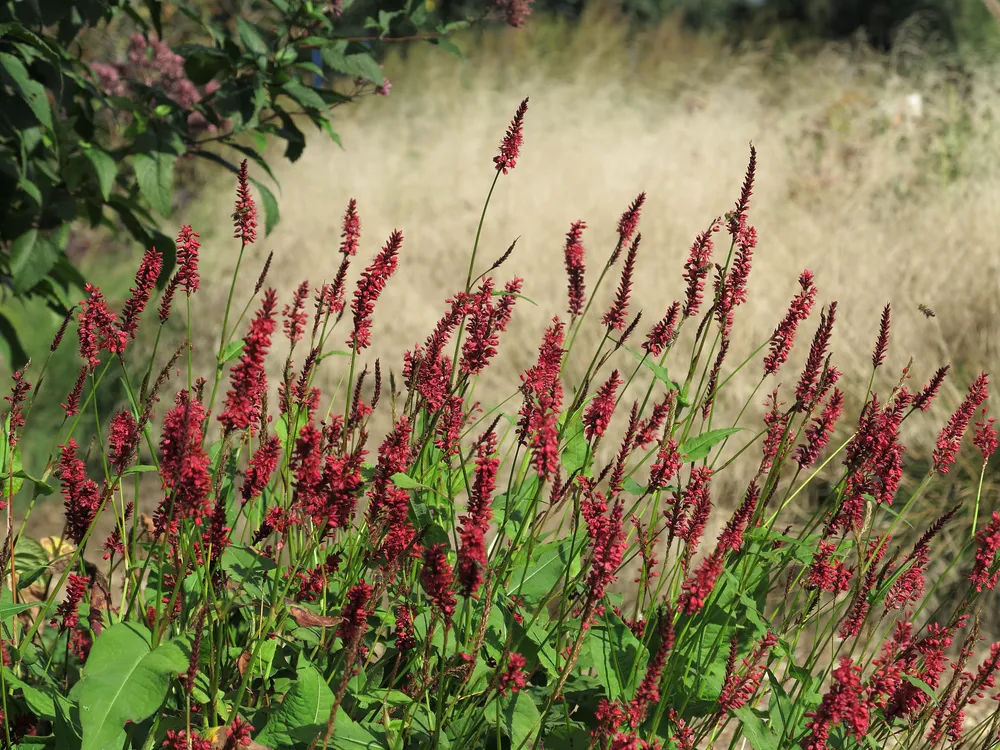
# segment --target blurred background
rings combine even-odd
[[[890,355],[873,388],[886,394],[912,357],[911,390],[921,387],[936,369],[951,362],[951,376],[936,409],[906,422],[913,487],[924,473],[938,431],[977,373],[1000,364],[1000,210],[1000,122],[1000,23],[990,0],[629,0],[625,2],[536,0],[523,29],[483,25],[453,37],[464,58],[425,45],[398,43],[378,48],[391,89],[336,112],[340,146],[309,130],[306,152],[295,164],[269,153],[280,190],[281,224],[249,250],[237,286],[238,307],[248,304],[265,257],[275,253],[268,280],[285,301],[304,278],[317,285],[337,273],[340,223],[349,198],[357,198],[362,226],[361,262],[367,262],[396,226],[405,233],[401,264],[375,312],[374,344],[367,358],[399,373],[403,352],[424,339],[444,310],[444,300],[464,284],[468,255],[493,172],[492,156],[520,99],[530,96],[522,157],[494,192],[479,258],[486,264],[520,239],[498,278],[524,277],[524,294],[539,305],[520,300],[497,364],[475,393],[488,405],[515,393],[519,373],[533,361],[543,327],[566,306],[562,248],[571,221],[585,220],[589,270],[599,268],[613,247],[618,216],[641,190],[647,193],[634,306],[651,325],[683,291],[682,266],[694,237],[736,202],[752,141],[760,158],[750,218],[760,234],[747,302],[737,313],[733,366],[767,339],[797,289],[796,279],[805,267],[815,272],[820,303],[839,302],[833,349],[856,418],[871,374],[871,354],[883,305],[894,306]],[[230,219],[236,182],[224,171],[192,167],[184,171],[170,235],[189,222],[202,236],[203,289],[192,299],[192,337],[197,365],[210,375],[236,254]],[[70,244],[81,269],[117,303],[127,296],[141,248],[108,233],[79,229]],[[63,419],[56,396],[71,390],[78,366],[75,352],[65,346],[56,356],[47,403],[36,406],[24,448],[24,466],[40,474]],[[928,522],[941,514],[948,493],[974,497],[981,463],[970,450],[919,511]],[[42,357],[60,320],[37,306],[19,305],[8,314],[35,327],[29,354]],[[735,416],[761,379],[758,362],[728,386],[719,404],[723,414]],[[124,27],[94,38],[86,53],[96,60],[120,57],[130,31]],[[802,329],[799,350],[783,373],[790,382],[816,325],[816,316]],[[436,0],[438,10],[457,21],[472,11],[471,3]],[[568,380],[582,373],[600,331],[568,367]],[[997,476],[986,476],[983,514],[997,507]],[[33,515],[33,525],[61,527],[61,505],[53,501],[51,515]],[[754,394],[745,422],[757,427],[765,393]],[[125,396],[111,382],[102,397],[108,407]],[[332,365],[323,384],[336,388],[340,372]],[[925,522],[903,531],[921,533]]]

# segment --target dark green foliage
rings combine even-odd
[[[234,171],[245,158],[274,179],[263,157],[268,136],[285,141],[284,156],[295,162],[305,150],[304,119],[337,141],[331,120],[331,108],[377,90],[384,80],[377,60],[381,47],[396,38],[423,35],[435,43],[453,29],[419,4],[374,0],[352,4],[339,16],[331,3],[310,3],[303,0],[253,0],[236,7],[174,4],[153,0],[46,0],[42,2],[7,2],[0,10],[0,295],[40,299],[61,315],[79,299],[84,280],[65,256],[73,225],[78,222],[128,233],[143,249],[154,246],[164,254],[163,284],[173,267],[174,242],[158,230],[158,220],[172,214],[175,174],[194,156]],[[89,34],[118,34],[131,30],[130,59],[86,60]],[[11,367],[20,367],[27,358],[14,323],[0,316],[0,332]],[[278,220],[277,202],[271,190],[256,181],[255,189],[264,210],[264,229],[269,232]],[[328,77],[331,71],[355,83],[350,86],[313,88],[317,74]],[[320,53],[324,70],[312,63],[314,50]],[[185,42],[169,47],[179,35]]]

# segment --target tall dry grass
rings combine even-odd
[[[1000,97],[987,67],[958,80],[943,64],[908,49],[903,79],[900,60],[855,47],[830,48],[802,59],[764,48],[729,53],[714,39],[687,36],[670,25],[635,37],[609,16],[596,15],[574,28],[558,22],[538,22],[524,33],[500,32],[462,40],[470,57],[461,63],[435,49],[420,49],[387,62],[392,97],[367,101],[340,119],[343,150],[316,135],[295,166],[275,158],[283,219],[277,232],[256,244],[242,274],[237,299],[247,300],[268,250],[276,255],[268,280],[287,299],[298,282],[332,280],[339,258],[336,252],[341,216],[350,197],[359,200],[364,244],[355,274],[396,226],[406,234],[400,268],[376,309],[374,347],[367,353],[398,373],[403,352],[425,337],[442,313],[445,298],[464,284],[466,263],[490,177],[490,159],[518,100],[530,95],[524,148],[517,170],[500,182],[486,219],[480,255],[482,269],[519,237],[516,251],[498,276],[526,278],[524,293],[540,306],[520,302],[491,376],[475,392],[488,405],[514,394],[520,372],[532,362],[544,324],[566,304],[562,238],[573,220],[584,219],[589,268],[597,270],[611,251],[617,217],[640,190],[647,193],[634,305],[651,325],[682,292],[681,267],[693,237],[734,203],[750,140],[761,157],[751,217],[761,236],[750,281],[750,302],[738,311],[740,337],[728,357],[733,366],[768,337],[783,312],[804,267],[816,273],[822,304],[839,301],[833,353],[858,411],[870,376],[870,356],[882,307],[891,301],[894,312],[888,373],[899,373],[912,356],[912,388],[919,388],[942,363],[953,362],[952,377],[933,416],[908,420],[906,440],[917,457],[930,455],[936,432],[978,369],[995,370],[1000,357],[998,289],[1000,220],[996,118]],[[195,306],[196,344],[207,360],[214,348],[235,256],[217,217],[225,214],[230,191],[212,188],[201,203],[206,217],[205,288]],[[759,365],[752,365],[720,398],[718,425],[730,421],[758,383]],[[577,382],[600,333],[595,325],[567,376]],[[956,474],[954,491],[974,497],[978,465]],[[770,385],[758,391],[742,423],[757,428]],[[899,376],[883,375],[874,388],[885,393]],[[988,483],[986,512],[996,506],[996,494]],[[929,520],[941,512],[936,498],[927,503]],[[920,314],[918,303],[935,310],[933,319]],[[784,377],[804,356],[804,341]],[[922,112],[913,112],[912,94],[920,95]],[[812,336],[813,320],[799,336]]]

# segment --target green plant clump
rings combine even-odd
[[[2,558],[2,741],[7,746],[93,750],[249,748],[743,748],[995,747],[999,713],[993,696],[1000,644],[982,648],[978,618],[1000,576],[1000,514],[976,508],[964,555],[953,558],[959,594],[936,607],[934,593],[949,575],[929,576],[938,534],[958,510],[947,507],[912,548],[898,549],[891,537],[927,486],[951,467],[969,431],[984,466],[998,443],[991,419],[972,426],[989,393],[983,374],[941,429],[925,479],[908,497],[898,490],[905,456],[899,426],[916,410],[931,406],[944,372],[918,391],[884,368],[892,311],[884,312],[864,407],[842,444],[830,443],[846,403],[829,351],[837,305],[822,308],[803,370],[788,373],[787,357],[801,325],[816,312],[818,290],[807,269],[774,333],[740,363],[727,359],[758,240],[749,212],[757,161],[754,150],[736,206],[695,239],[683,270],[686,294],[642,326],[629,296],[644,242],[639,231],[644,193],[620,217],[617,242],[604,259],[586,250],[584,223],[571,226],[565,245],[568,297],[544,332],[536,361],[511,388],[514,406],[477,404],[472,397],[531,281],[495,279],[511,252],[494,261],[479,257],[482,222],[472,245],[466,283],[445,301],[439,324],[403,357],[401,381],[367,358],[379,299],[407,248],[401,231],[393,231],[348,296],[345,278],[357,252],[361,220],[353,200],[345,211],[337,281],[314,288],[304,282],[282,309],[263,273],[250,300],[230,299],[226,311],[254,309],[249,319],[226,312],[213,373],[196,378],[186,346],[150,357],[137,384],[128,377],[131,333],[185,313],[184,298],[198,291],[198,237],[190,226],[179,230],[176,271],[155,300],[161,253],[147,251],[124,309],[113,312],[96,288],[82,303],[77,335],[83,368],[48,468],[36,478],[21,467],[18,443],[44,390],[45,361],[15,374],[0,459],[8,526]],[[8,511],[19,492],[33,499],[59,490],[65,503],[65,529],[58,539],[32,540]],[[721,420],[715,403],[737,376],[755,378],[770,407],[763,426]],[[233,217],[241,255],[257,238],[258,205],[243,161]],[[500,144],[490,197],[515,167],[530,116],[525,98]],[[819,472],[841,467],[824,506],[803,524],[786,521]],[[100,476],[89,476],[73,434],[84,420],[102,425]],[[712,490],[739,455],[756,466],[726,512]],[[122,376],[129,405],[110,416],[92,398],[100,380]],[[312,384],[330,363],[343,363],[343,388],[324,394]],[[619,275],[617,294],[602,315],[591,306],[598,287]],[[276,400],[270,396],[264,365],[271,355],[285,362]],[[390,414],[392,426],[376,448],[368,433],[376,409]],[[590,363],[581,384],[564,383],[564,365],[573,356]],[[604,331],[594,352],[574,348],[584,325]],[[606,464],[598,459],[613,422],[626,428]],[[155,435],[150,412],[159,399],[166,412]],[[158,492],[139,491],[145,473],[156,475]],[[109,515],[114,529],[102,540],[93,531]],[[710,521],[722,531],[706,540]]]

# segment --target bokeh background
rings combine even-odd
[[[493,172],[491,158],[520,99],[530,96],[523,151],[515,171],[501,179],[485,222],[480,258],[487,264],[518,238],[516,250],[498,277],[523,276],[528,301],[519,302],[496,365],[475,392],[488,405],[515,393],[519,373],[531,364],[546,321],[565,310],[564,234],[575,219],[587,221],[588,268],[596,270],[612,250],[618,216],[641,190],[647,193],[634,303],[650,325],[683,293],[682,266],[693,238],[735,203],[752,141],[760,158],[750,218],[760,234],[747,302],[737,313],[733,365],[767,339],[796,289],[802,269],[814,271],[822,304],[839,301],[834,350],[855,419],[871,373],[870,357],[883,305],[893,305],[891,354],[874,387],[887,393],[912,357],[911,388],[919,388],[939,366],[950,363],[953,371],[936,410],[907,421],[912,487],[923,473],[939,429],[979,370],[995,370],[1000,359],[1000,149],[1000,23],[987,0],[828,0],[629,0],[625,3],[538,1],[525,28],[481,27],[455,37],[464,59],[416,43],[384,51],[391,92],[339,111],[340,147],[317,133],[294,165],[270,154],[280,190],[281,224],[249,250],[236,288],[237,309],[248,303],[265,256],[275,253],[268,280],[286,301],[302,279],[317,284],[337,273],[339,223],[349,198],[357,198],[362,222],[362,261],[368,261],[394,227],[405,233],[400,269],[378,305],[371,356],[399,374],[403,352],[425,338],[444,309],[444,300],[464,284],[469,252]],[[191,331],[196,367],[210,375],[237,250],[229,220],[235,188],[228,173],[187,169],[170,235],[186,222],[202,235],[203,288],[193,300]],[[109,235],[78,231],[73,251],[84,272],[114,300],[125,300],[140,250]],[[60,402],[78,372],[75,353],[67,347],[57,354],[24,447],[26,468],[40,476],[62,421]],[[908,533],[920,533],[953,496],[974,497],[981,462],[971,453],[924,500]],[[757,390],[761,366],[756,362],[729,384],[720,402],[720,425],[754,395],[744,423],[758,426],[766,390]],[[30,354],[42,357],[59,322],[37,308],[9,303],[11,317],[32,325]],[[34,533],[58,533],[63,519],[57,494],[31,516]],[[111,59],[123,48],[129,29],[97,39],[90,55]],[[581,373],[600,334],[596,326],[567,371],[569,381]],[[983,513],[998,506],[996,478],[986,475]],[[110,381],[101,396],[106,409],[125,398],[120,386]],[[783,378],[790,382],[808,344],[803,339]],[[340,373],[332,360],[322,385],[336,389]],[[440,4],[456,20],[469,11],[461,2]],[[723,507],[739,483],[737,474],[716,500]],[[799,335],[805,340],[815,330],[816,316]]]

